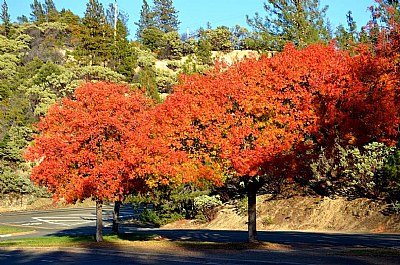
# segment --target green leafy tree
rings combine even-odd
[[[10,20],[10,14],[9,14],[7,2],[4,0],[2,5],[1,8],[1,14],[0,12],[1,19],[3,23],[3,28],[4,36],[8,36],[10,32],[11,23]]]
[[[233,50],[234,44],[232,41],[233,37],[232,33],[228,27],[224,26],[220,26],[213,30],[213,29],[200,30],[200,36],[205,39],[209,42],[213,51],[229,51]]]
[[[231,29],[232,39],[233,46],[235,50],[243,50],[248,49],[247,45],[246,44],[246,39],[249,38],[250,34],[249,30],[246,28],[239,26],[241,25],[237,25]]]
[[[180,22],[178,19],[178,11],[174,8],[172,0],[154,0],[154,4],[153,11],[155,26],[163,32],[166,33],[173,31],[178,31]]]
[[[198,45],[195,53],[197,58],[201,63],[206,65],[210,65],[213,63],[212,56],[212,46],[208,40],[204,38],[202,38],[198,41]]]
[[[172,32],[165,33],[162,38],[161,40],[160,51],[159,50],[158,58],[163,59],[179,59],[182,57],[183,45],[182,41],[181,41],[179,33],[175,31],[170,31]]]
[[[29,49],[27,42],[24,38],[27,35],[23,34],[18,35],[17,39],[9,39],[2,35],[0,35],[0,92],[0,100],[5,99],[17,88],[16,83],[18,83],[15,79],[17,73],[18,67],[21,63],[24,52]]]
[[[315,43],[323,41],[325,42],[331,40],[331,31],[326,16],[326,12],[329,6],[326,6],[321,9],[319,0],[269,0],[263,5],[267,15],[263,19],[257,12],[254,18],[247,17],[247,22],[259,35],[265,45],[264,49],[275,50],[282,50],[286,42],[293,42],[298,47],[302,48],[311,43]]]

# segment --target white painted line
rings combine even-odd
[[[60,225],[70,227],[70,226],[74,226],[91,223],[95,221],[93,220],[83,220],[79,218],[75,219],[70,219],[64,220],[66,219],[61,220],[52,218],[61,218],[57,216],[58,217],[32,217],[32,219],[46,223],[56,225]],[[67,217],[70,218],[72,217]]]
[[[23,223],[20,225],[25,226],[33,226],[40,225],[43,223],[41,222],[31,222],[27,223]]]

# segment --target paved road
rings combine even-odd
[[[400,234],[362,234],[318,233],[287,231],[259,231],[258,236],[259,240],[291,245],[297,251],[243,251],[231,253],[207,252],[200,250],[195,253],[173,254],[145,253],[141,249],[139,256],[137,251],[124,251],[116,254],[101,250],[65,250],[61,249],[51,250],[26,249],[22,250],[0,250],[0,264],[87,264],[92,261],[98,264],[115,264],[123,262],[130,264],[235,264],[281,264],[286,265],[327,264],[400,264],[400,258],[390,258],[386,260],[369,258],[347,257],[332,256],[325,253],[349,247],[400,248]],[[33,237],[49,235],[70,235],[95,234],[95,208],[81,208],[79,209],[71,209],[0,214],[0,225],[6,225],[22,227],[29,227],[36,230],[36,232],[22,237]],[[247,238],[247,231],[201,230],[140,228],[134,226],[122,225],[121,232],[127,233],[158,234],[171,240],[221,242],[244,242]],[[104,207],[105,234],[110,231],[112,207]],[[131,218],[136,215],[132,207],[124,206],[121,211],[122,218]],[[0,238],[1,241],[9,238]],[[17,255],[18,260],[14,260]]]
[[[400,260],[393,258],[353,257],[349,256],[338,256],[331,253],[322,252],[298,251],[201,251],[194,251],[178,253],[166,253],[144,252],[143,249],[131,249],[122,251],[118,251],[105,249],[100,250],[86,249],[26,249],[4,250],[0,249],[0,264],[14,265],[21,264],[31,265],[44,264],[50,264],[65,265],[70,264],[81,265],[94,264],[98,265],[119,264],[150,265],[149,264],[177,265],[184,264],[206,264],[210,265],[229,264],[235,265],[252,264],[279,265],[340,265],[344,264],[359,265],[371,265],[375,264],[394,265],[398,265]]]
[[[95,228],[96,219],[95,208],[93,207],[86,208],[73,208],[38,211],[24,211],[18,212],[0,213],[0,225],[18,227],[32,229],[36,231],[32,236],[40,236],[52,234],[62,234],[64,230],[66,234],[71,233],[79,234],[83,233],[87,234],[91,234]],[[120,216],[120,220],[131,219],[137,217],[137,213],[131,205],[125,205],[121,207]],[[112,217],[113,207],[107,205],[103,207],[103,219],[106,232],[112,224]]]

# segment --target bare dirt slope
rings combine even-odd
[[[317,197],[294,197],[287,199],[271,199],[267,196],[261,196],[257,198],[257,214],[257,230],[292,230],[315,231],[349,232],[395,233],[400,231],[400,214],[385,214],[387,207],[386,203],[363,199],[347,200],[343,198],[334,199]],[[215,219],[209,223],[201,224],[191,221],[182,221],[167,225],[166,228],[170,227],[216,229],[243,230],[247,230],[247,216],[241,213],[240,209],[233,203],[228,203],[221,207]]]

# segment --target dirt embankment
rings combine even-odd
[[[385,214],[388,205],[382,202],[364,199],[347,200],[343,198],[332,199],[328,198],[312,197],[294,197],[287,199],[271,199],[267,196],[259,196],[257,199],[257,230],[293,230],[316,231],[347,232],[363,232],[386,233],[393,233],[400,232],[400,213]],[[242,212],[235,203],[226,203],[219,211],[215,219],[209,223],[203,224],[199,224],[192,221],[182,221],[172,224],[166,226],[166,228],[171,227],[214,229],[247,230],[247,216],[239,213]]]

